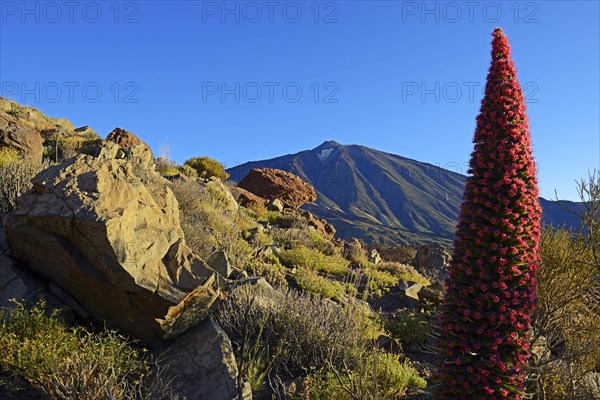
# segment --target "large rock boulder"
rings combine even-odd
[[[451,258],[451,254],[440,244],[435,243],[422,245],[418,250],[411,264],[419,272],[437,281],[442,282],[446,279]]]
[[[0,112],[0,148],[5,147],[13,148],[21,152],[28,157],[36,161],[41,161],[43,152],[43,141],[39,132],[27,126],[20,124],[17,118],[3,112]]]
[[[32,181],[34,188],[20,198],[20,207],[6,218],[6,236],[13,256],[27,262],[31,269],[52,281],[71,296],[97,320],[104,319],[114,326],[148,343],[156,343],[179,334],[207,317],[218,296],[218,285],[215,272],[186,246],[180,224],[177,200],[163,178],[154,171],[150,153],[142,146],[133,147],[130,161],[116,158],[119,148],[116,144],[106,142],[96,157],[83,155],[67,160],[40,173]]]
[[[146,144],[134,134],[124,129],[117,127],[107,136],[106,140],[116,143],[121,149],[127,153],[130,153],[133,148],[140,145],[144,146],[146,150],[152,153],[150,147]]]
[[[219,325],[213,319],[208,319],[167,344],[162,348],[156,349],[155,353],[162,364],[175,378],[173,382],[175,392],[182,394],[188,399],[201,400],[251,400],[252,396],[249,385],[240,385],[237,366],[230,339]]]
[[[317,196],[315,189],[309,184],[305,182],[299,177],[291,173],[282,170],[269,168],[256,168],[251,170],[242,180],[238,185],[239,188],[245,189],[258,196],[268,200],[279,199],[282,201],[285,207],[294,209],[316,200]]]

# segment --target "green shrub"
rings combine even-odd
[[[285,268],[280,264],[279,259],[275,256],[267,257],[267,260],[251,259],[248,263],[246,270],[253,276],[263,277],[268,283],[277,286],[287,286],[287,282],[285,278]]]
[[[345,286],[339,282],[333,281],[319,275],[312,270],[304,268],[298,268],[295,275],[297,284],[299,285],[302,290],[327,298],[334,298],[338,297],[346,292]]]
[[[294,228],[301,229],[307,227],[307,222],[298,215],[295,211],[291,210],[287,210],[283,212],[273,211],[267,211],[266,217],[269,223],[273,225],[276,225],[280,228]]]
[[[180,172],[186,176],[192,178],[197,178],[198,175],[196,170],[188,165],[184,165],[186,164],[177,167],[177,168],[179,171]]]
[[[307,236],[307,243],[308,241],[307,247],[318,250],[328,255],[335,255],[335,248],[329,239],[325,238],[324,236],[317,232],[309,229]]]
[[[324,369],[310,375],[306,381],[304,390],[301,395],[301,399],[320,400],[361,400],[394,399],[404,398],[407,388],[422,388],[426,387],[426,382],[408,362],[403,362],[395,355],[376,350],[369,353],[350,356],[353,368],[343,367]]]
[[[373,268],[366,268],[361,271],[368,279],[367,284],[371,293],[377,296],[381,296],[390,286],[397,286],[400,278],[396,277],[385,271],[381,271]]]
[[[56,311],[49,316],[44,314],[45,303],[39,303],[28,311],[22,304],[12,311],[4,311],[0,325],[0,368],[3,373],[23,380],[54,399],[104,399],[109,392],[112,399],[134,399],[140,395],[143,382],[151,373],[150,365],[146,360],[143,352],[133,347],[131,342],[113,331],[105,331],[99,334],[91,334],[80,328],[69,329],[59,319]]]
[[[208,178],[214,176],[219,178],[224,181],[229,178],[229,174],[225,170],[224,166],[220,163],[212,158],[203,156],[204,157],[195,157],[188,160],[183,164],[195,169],[199,177]]]
[[[0,150],[0,169],[10,165],[14,164],[22,159],[21,155],[19,151],[13,148],[6,147],[2,147]]]
[[[279,255],[282,264],[288,267],[298,266],[296,267],[306,268],[329,274],[338,275],[345,275],[348,271],[347,261],[340,257],[326,255],[317,250],[311,249],[304,246],[299,246],[289,250],[282,251]]]
[[[413,267],[409,265],[396,262],[383,261],[375,266],[375,269],[381,271],[386,272],[399,279],[419,283],[426,286],[431,284],[430,280],[425,277],[417,271]]]
[[[269,222],[269,214],[272,212],[269,212],[264,204],[253,203],[249,203],[246,207],[241,207],[250,211],[250,213],[254,219],[255,219],[260,222]]]
[[[394,338],[400,339],[403,343],[408,345],[413,344],[423,345],[430,334],[432,335],[435,321],[433,317],[429,315],[408,310],[401,310],[394,315],[394,318],[388,322],[387,327]]]

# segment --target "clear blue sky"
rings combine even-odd
[[[360,144],[466,173],[475,121],[490,60],[491,31],[497,26],[504,28],[512,46],[520,82],[525,88],[542,196],[553,199],[555,188],[561,198],[576,199],[574,181],[600,165],[599,1],[480,2],[364,1],[258,1],[254,2],[170,1],[23,2],[0,1],[0,94],[33,106],[52,117],[66,117],[78,125],[88,124],[104,136],[117,125],[136,133],[158,153],[159,145],[169,145],[172,159],[181,162],[194,155],[210,155],[228,166],[313,148],[329,138],[344,144]]]

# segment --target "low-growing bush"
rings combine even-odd
[[[280,264],[279,259],[275,256],[271,256],[264,260],[256,259],[254,258],[249,261],[247,266],[246,271],[253,276],[262,277],[270,284],[280,286],[287,286],[287,282],[285,278],[285,268]]]
[[[367,277],[367,285],[371,294],[377,296],[381,296],[385,290],[386,292],[390,286],[394,286],[398,284],[399,278],[385,271],[375,269],[374,267],[362,269],[363,275]]]
[[[310,269],[328,274],[339,275],[345,275],[348,271],[347,261],[340,257],[336,256],[329,256],[324,254],[317,250],[307,248],[307,247],[301,245],[289,250],[282,251],[279,255],[282,264],[288,267],[298,267]]]
[[[184,165],[186,165],[196,170],[198,176],[204,178],[208,178],[214,176],[219,178],[224,181],[228,179],[229,175],[225,170],[224,166],[220,163],[212,158],[203,156],[204,157],[195,157],[185,161]]]
[[[380,322],[376,320],[376,316],[369,309],[353,304],[337,304],[307,293],[302,294],[290,289],[270,289],[260,285],[246,285],[233,290],[232,294],[220,305],[216,315],[218,321],[231,338],[242,375],[252,365],[262,364],[265,368],[261,373],[253,372],[254,376],[264,376],[266,381],[273,382],[279,378],[283,380],[304,375],[309,371],[317,371],[329,364],[341,369],[346,359],[346,354],[361,351],[383,332]],[[247,353],[247,349],[261,349],[255,353]],[[258,364],[255,358],[260,354],[261,360]]]
[[[108,394],[112,400],[140,399],[150,395],[144,389],[144,383],[152,375],[151,366],[143,351],[136,347],[132,342],[113,331],[104,331],[95,335],[80,328],[69,328],[61,322],[56,311],[49,316],[44,313],[45,305],[42,301],[28,310],[22,304],[10,311],[4,310],[0,318],[0,368],[3,373],[23,380],[52,399],[106,399]]]
[[[386,272],[400,279],[404,280],[408,282],[414,282],[419,283],[423,285],[428,285],[432,283],[426,277],[421,274],[413,267],[409,265],[396,262],[383,261],[378,264],[375,267],[377,270]]]
[[[397,312],[394,316],[386,325],[387,328],[394,338],[401,340],[406,345],[415,344],[423,345],[427,339],[434,331],[435,318],[429,314],[421,313],[409,310],[402,310]]]
[[[354,245],[344,248],[344,257],[350,261],[353,265],[360,268],[365,268],[373,266],[370,262],[365,249],[360,246]]]
[[[359,400],[398,399],[403,398],[408,388],[422,388],[426,387],[426,382],[408,362],[402,362],[397,355],[386,353],[379,350],[368,352],[356,355],[348,355],[349,361],[353,366],[352,370],[348,367],[336,367],[322,370],[309,376],[304,385],[304,389],[300,396],[302,399],[319,400]]]
[[[315,271],[305,268],[298,268],[295,275],[298,286],[304,291],[318,295],[327,298],[334,298],[338,297],[346,292],[346,288],[342,283],[328,279],[319,275]]]
[[[191,178],[197,178],[198,175],[196,170],[188,165],[184,165],[186,164],[177,167],[177,169],[184,175]]]
[[[267,211],[266,216],[269,223],[273,225],[276,225],[280,228],[288,229],[289,228],[293,228],[301,230],[308,227],[306,219],[304,219],[293,210],[287,210],[283,212],[275,211]]]
[[[4,148],[0,148],[0,169],[10,165],[14,164],[22,159],[20,152],[16,149],[7,147],[2,147]]]
[[[339,256],[341,250],[334,245],[331,241],[319,233],[315,231],[309,229],[308,236],[307,234],[308,247],[318,250],[327,255],[335,255]]]

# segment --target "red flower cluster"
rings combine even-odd
[[[541,209],[539,205],[535,162],[532,155],[527,114],[523,95],[510,54],[510,46],[502,30],[497,28],[493,33],[491,65],[474,137],[474,145],[461,213],[454,244],[452,264],[447,282],[447,293],[440,320],[443,333],[440,342],[441,357],[439,362],[440,400],[451,399],[520,400],[523,383],[523,368],[529,356],[529,330],[535,303],[536,272],[539,264],[539,249]]]

